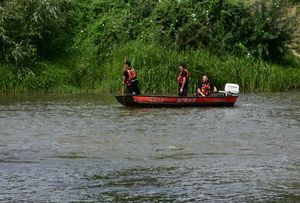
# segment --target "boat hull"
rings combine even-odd
[[[158,96],[136,95],[125,95],[123,96],[116,96],[117,101],[121,104],[126,106],[147,107],[229,107],[234,105],[238,97],[239,96],[226,96],[222,95],[203,97],[188,97],[166,96]]]

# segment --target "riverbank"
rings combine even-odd
[[[6,11],[0,18],[0,48],[0,92],[52,92],[56,93],[97,92],[120,92],[123,68],[122,64],[125,57],[132,62],[133,66],[138,72],[143,93],[171,93],[176,92],[177,86],[175,80],[178,73],[178,64],[185,61],[191,74],[190,92],[195,91],[195,86],[202,74],[208,74],[218,88],[223,89],[226,82],[239,83],[242,92],[281,91],[300,89],[300,62],[291,52],[297,52],[297,45],[300,11],[296,9],[298,2],[281,0],[277,1],[250,1],[250,3],[229,0],[219,1],[160,1],[154,0],[137,3],[133,1],[81,1],[77,0],[57,2],[39,0],[35,1],[5,1],[0,4],[0,10]]]
[[[15,72],[11,66],[2,64],[0,66],[0,92],[50,92],[59,93],[102,92],[119,92],[121,88],[121,83],[122,77],[124,56],[127,56],[128,60],[132,61],[133,67],[137,70],[143,92],[152,93],[166,93],[176,91],[177,85],[175,81],[178,71],[178,63],[183,61],[187,62],[188,68],[191,74],[191,86],[190,90],[192,93],[192,88],[203,74],[208,74],[212,79],[218,89],[222,89],[227,82],[230,82],[239,84],[242,92],[260,92],[264,91],[271,92],[275,91],[300,90],[300,64],[298,60],[292,57],[281,63],[277,64],[255,59],[251,56],[245,57],[239,57],[227,55],[222,57],[210,54],[209,52],[202,49],[195,51],[189,51],[181,52],[174,50],[165,48],[156,44],[145,44],[140,41],[130,42],[118,49],[116,49],[108,59],[102,63],[96,63],[93,59],[81,56],[67,56],[49,61],[39,61],[32,70],[22,74]]]

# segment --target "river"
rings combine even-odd
[[[119,105],[111,95],[38,95],[0,95],[0,202],[64,202],[77,201],[100,202],[271,202],[300,202],[300,92],[289,92],[287,93],[242,94],[233,108],[162,108],[158,109],[128,108]]]

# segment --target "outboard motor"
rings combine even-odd
[[[226,83],[225,86],[225,90],[224,92],[226,96],[229,95],[238,95],[239,93],[239,86],[238,84],[230,83]]]

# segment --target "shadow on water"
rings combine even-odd
[[[154,161],[155,160],[162,160],[166,159],[177,160],[185,160],[191,158],[196,158],[198,154],[194,153],[191,153],[187,152],[185,153],[178,153],[166,154],[162,154],[155,156],[152,157]]]
[[[84,177],[84,180],[85,179],[92,182],[95,181],[100,180],[105,180],[107,185],[114,186],[138,186],[153,185],[158,186],[162,184],[163,184],[159,179],[155,178],[150,178],[154,176],[156,177],[160,176],[164,174],[170,174],[179,169],[175,167],[165,167],[159,166],[161,167],[149,168],[137,167],[119,170],[120,171],[114,171],[107,173],[103,175],[93,175]]]
[[[173,202],[178,199],[178,195],[172,194],[168,194],[162,189],[171,185],[174,182],[166,181],[166,177],[173,175],[178,172],[178,167],[171,167],[159,166],[157,167],[146,168],[142,167],[136,167],[115,171],[110,172],[102,175],[93,175],[85,177],[89,184],[83,187],[87,189],[98,189],[98,194],[92,195],[92,199],[102,201],[125,202]],[[156,188],[162,188],[161,191],[157,191]],[[89,197],[85,197],[83,200],[91,198]]]

